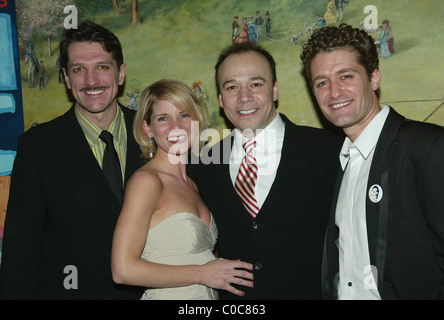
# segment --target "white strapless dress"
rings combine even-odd
[[[215,259],[213,252],[217,237],[217,228],[212,215],[209,229],[199,217],[194,214],[186,212],[181,212],[173,215],[164,220],[153,228],[149,230],[146,244],[142,253],[141,257],[145,260],[156,263],[172,265],[202,265]],[[147,288],[142,296],[141,300],[211,300],[218,299],[218,291],[200,284],[195,284],[190,286],[170,288]]]

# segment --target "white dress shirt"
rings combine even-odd
[[[336,209],[335,222],[339,229],[339,273],[338,298],[342,300],[353,299],[377,300],[381,299],[377,289],[376,274],[373,275],[374,267],[370,266],[370,261],[366,222],[366,198],[369,194],[367,186],[370,168],[377,142],[390,109],[387,105],[381,110],[353,143],[347,136],[340,153],[340,161],[344,174],[341,185]]]
[[[276,111],[276,117],[269,125],[254,137],[257,144],[254,151],[258,167],[258,176],[255,189],[256,199],[260,209],[265,201],[265,200],[274,181],[281,157],[281,153],[283,144],[285,128],[285,124],[277,111]],[[234,129],[234,141],[231,154],[230,163],[230,174],[233,185],[234,186],[241,162],[245,155],[245,152],[242,146],[247,139],[238,129]]]

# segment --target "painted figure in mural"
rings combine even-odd
[[[28,47],[26,51],[26,56],[30,57],[30,58],[35,65],[37,69],[38,68],[39,62],[36,56],[34,49],[34,45],[33,43],[29,43]]]
[[[346,135],[342,148],[338,155],[341,163],[325,241],[322,278],[324,298],[377,300],[382,299],[398,299],[415,300],[444,299],[444,197],[444,128],[437,125],[406,119],[388,105],[380,106],[379,91],[381,80],[378,55],[373,38],[364,31],[347,25],[328,27],[316,30],[303,47],[301,58],[304,64],[307,81],[325,118],[343,131]]]
[[[160,80],[149,86],[143,91],[134,124],[135,137],[141,147],[146,163],[131,178],[128,184],[123,207],[114,234],[112,253],[112,271],[114,280],[118,283],[136,285],[146,287],[142,300],[211,300],[218,299],[217,289],[223,289],[237,295],[244,294],[232,284],[252,286],[252,273],[241,269],[251,270],[253,265],[241,261],[216,259],[213,252],[217,239],[217,228],[214,218],[200,197],[195,184],[186,174],[186,164],[189,151],[199,154],[203,143],[199,142],[201,134],[207,127],[207,113],[191,90],[183,83],[173,80]],[[197,133],[192,134],[193,123],[198,123]]]
[[[46,70],[44,66],[43,60],[40,61],[39,69],[39,73],[38,71],[39,77],[39,90],[40,90],[45,87],[45,84]]]
[[[131,79],[129,83],[130,91],[126,93],[127,97],[129,98],[125,100],[125,102],[126,106],[131,109],[136,110],[138,106],[138,101],[140,97],[140,81],[136,79]]]
[[[201,104],[204,108],[207,114],[208,114],[208,110],[206,102],[208,99],[208,94],[202,89],[200,81],[197,81],[192,84],[192,88],[193,92],[199,100]]]
[[[379,57],[384,58],[384,59],[389,57],[392,55],[389,49],[389,45],[386,28],[385,29],[384,25],[379,26],[380,34],[378,41],[380,47],[379,52]]]
[[[235,40],[234,43],[244,43],[249,41],[248,31],[247,18],[245,17],[243,17],[241,23],[241,30],[238,36]]]
[[[256,11],[256,17],[254,23],[256,27],[257,36],[258,42],[262,35],[262,28],[264,24],[264,18],[261,16],[260,11]]]
[[[336,19],[338,22],[342,22],[343,17],[343,13],[344,3],[349,3],[349,1],[343,0],[335,0],[336,15]]]
[[[391,27],[390,25],[390,21],[388,20],[383,20],[382,24],[386,32],[386,34],[388,45],[388,49],[391,54],[393,54],[395,53],[394,46],[394,40]]]
[[[112,280],[110,260],[113,233],[122,204],[124,188],[129,178],[143,163],[140,148],[134,139],[132,128],[135,112],[119,104],[117,100],[118,91],[125,78],[125,68],[120,41],[112,32],[92,22],[85,22],[78,25],[78,29],[66,29],[60,45],[61,64],[64,71],[65,81],[75,101],[72,107],[63,115],[51,121],[37,125],[19,137],[17,152],[11,177],[10,193],[5,223],[2,264],[0,270],[0,298],[9,299],[139,299],[143,292],[143,288],[116,285]],[[109,178],[108,172],[115,172],[114,179]]]
[[[209,97],[208,93],[204,87],[202,87],[201,81],[197,81],[192,84],[192,88],[194,93],[199,99],[201,103],[207,111],[208,115],[208,121],[209,127],[213,127],[216,126],[218,113],[218,108],[217,104],[212,101]]]
[[[254,43],[256,43],[258,39],[256,32],[256,27],[253,21],[253,16],[251,16],[249,17],[248,28],[248,36],[250,41]]]
[[[334,1],[335,0],[329,0],[326,11],[323,16],[325,20],[327,25],[332,25],[336,23],[336,7]]]
[[[61,83],[64,81],[63,69],[62,68],[61,63],[61,59],[60,54],[59,54],[56,61],[56,69],[58,72],[58,82]]]
[[[269,11],[266,11],[265,19],[265,23],[266,37],[270,38],[271,36],[271,32],[272,20],[271,20]]]
[[[234,18],[232,24],[232,42],[234,43],[239,34],[240,28],[240,26],[238,22],[238,16],[234,16]]]
[[[226,137],[211,147],[206,147],[201,157],[202,163],[188,166],[191,177],[195,178],[202,198],[214,216],[219,232],[217,249],[220,256],[229,259],[239,259],[252,263],[254,267],[254,288],[245,287],[245,297],[235,296],[225,290],[219,293],[221,299],[321,299],[320,279],[323,241],[337,168],[337,158],[342,140],[324,130],[294,125],[285,115],[276,111],[279,94],[275,60],[266,50],[250,42],[229,47],[222,51],[215,68],[220,107],[227,119],[235,129]],[[252,173],[254,183],[245,182],[242,177]]]
[[[27,66],[27,76],[29,89],[35,86],[36,80],[36,74],[38,73],[39,69],[39,63],[37,58],[35,54],[34,47],[33,43],[29,43],[27,50],[26,49],[25,63]]]
[[[326,25],[326,22],[324,18],[318,14],[316,14],[316,22],[317,20],[316,24],[318,28],[322,27]]]
[[[26,56],[25,58],[25,62],[24,62],[27,67],[27,73],[28,87],[31,88],[35,86],[35,82],[36,68],[35,64],[29,56]]]
[[[138,88],[134,88],[126,95],[130,98],[125,101],[125,102],[128,108],[135,110],[137,109],[138,104],[139,92],[140,92]]]

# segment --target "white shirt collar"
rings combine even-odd
[[[343,171],[347,163],[350,155],[349,151],[350,147],[354,146],[359,152],[364,159],[367,159],[371,152],[375,148],[381,132],[390,110],[390,106],[384,105],[381,110],[374,118],[353,143],[347,136],[345,139],[342,147],[340,153],[340,160]]]
[[[270,124],[252,139],[256,141],[258,147],[263,148],[267,152],[271,152],[276,149],[276,141],[280,141],[283,140],[285,129],[285,124],[277,111],[276,112],[276,116]],[[247,139],[241,132],[239,129],[234,129],[234,146],[233,150],[243,150],[242,145]]]

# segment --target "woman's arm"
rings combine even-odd
[[[162,190],[162,184],[156,175],[146,170],[137,170],[129,181],[126,187],[124,202],[114,233],[112,248],[111,265],[113,280],[117,283],[133,285],[144,285],[142,280],[147,279],[145,275],[146,269],[145,261],[141,259],[141,254],[145,245],[153,212],[156,210]]]
[[[238,295],[243,295],[243,292],[233,287],[230,283],[247,286],[253,286],[252,273],[240,269],[252,270],[252,264],[243,262],[220,259],[209,262],[204,265],[195,265],[177,266],[154,263],[143,260],[141,254],[145,245],[152,215],[157,208],[162,191],[162,183],[157,176],[147,171],[140,170],[134,174],[127,185],[124,203],[114,234],[111,263],[113,279],[116,283],[156,288],[177,287],[195,284],[201,284],[218,289],[223,289]]]

